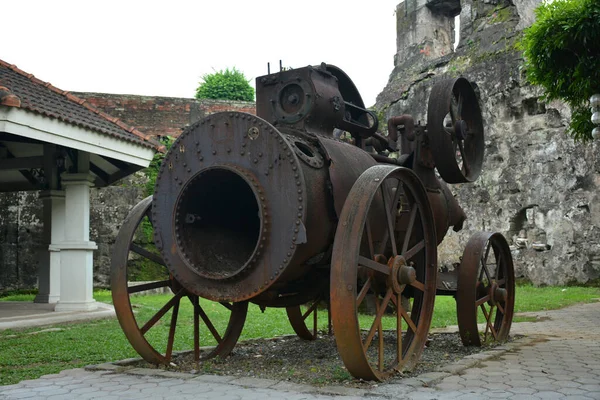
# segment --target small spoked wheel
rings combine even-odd
[[[351,189],[340,215],[333,248],[331,274],[331,312],[337,347],[345,366],[353,376],[368,380],[382,380],[398,371],[409,370],[416,364],[424,348],[432,316],[436,289],[437,255],[435,228],[432,213],[424,187],[416,175],[406,168],[377,164],[362,174]],[[412,298],[412,307],[407,309],[403,297]],[[374,303],[373,310],[364,310],[366,302]]]
[[[331,334],[331,324],[329,308],[329,304],[320,297],[308,303],[304,307],[296,306],[286,307],[287,316],[294,331],[301,339],[308,340],[313,340],[317,339],[318,329],[318,314],[320,310],[318,306],[327,305],[328,324],[328,333]]]
[[[111,272],[111,287],[114,306],[120,325],[133,348],[148,362],[155,364],[170,364],[172,357],[176,335],[191,344],[187,349],[193,346],[194,357],[196,361],[229,354],[235,345],[242,331],[247,313],[248,303],[217,303],[202,299],[183,288],[170,274],[152,240],[152,226],[150,216],[152,196],[143,200],[134,207],[126,219],[117,237],[112,259]],[[145,306],[134,312],[137,296],[145,294],[158,289],[169,294],[167,299],[148,310]],[[140,276],[148,275],[150,270],[153,280],[137,283],[133,281]],[[212,351],[201,354],[200,349],[201,343],[205,345],[216,345]],[[170,318],[166,317],[170,312]]]
[[[451,183],[473,182],[481,174],[484,152],[484,142],[483,123],[480,109],[476,95],[470,83],[464,78],[442,80],[434,85],[429,98],[427,128],[430,139],[430,146],[438,172],[446,182]]]
[[[462,341],[465,346],[471,345],[478,346],[490,341],[505,341],[508,337],[513,317],[515,292],[514,267],[510,250],[505,238],[499,233],[479,232],[471,237],[464,251],[459,273],[456,299],[458,324]],[[482,321],[485,327],[480,334],[477,321]]]

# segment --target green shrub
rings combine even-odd
[[[254,89],[246,78],[243,73],[234,68],[230,70],[229,68],[210,74],[206,74],[202,76],[202,81],[196,91],[196,99],[216,99],[225,100],[248,101],[254,101]]]
[[[576,139],[586,141],[591,139],[591,132],[594,126],[591,122],[591,113],[588,100],[594,93],[600,93],[600,2],[596,0],[557,0],[553,2],[543,3],[536,9],[536,22],[526,30],[521,43],[525,58],[526,74],[529,82],[544,87],[546,100],[562,99],[572,107],[572,120],[568,133]]]

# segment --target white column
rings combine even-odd
[[[41,192],[40,197],[43,203],[43,224],[42,247],[39,254],[38,282],[39,292],[34,301],[37,303],[55,303],[59,301],[60,295],[60,251],[53,248],[64,240],[65,200],[63,191],[48,190]]]
[[[61,290],[60,299],[54,311],[94,310],[98,307],[93,297],[93,250],[97,249],[96,243],[89,240],[90,188],[93,184],[93,176],[87,173],[76,173],[74,174],[62,174],[61,179],[62,186],[65,190],[65,210],[64,241],[52,248],[60,250],[61,276],[60,284]]]

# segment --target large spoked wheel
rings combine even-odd
[[[112,259],[111,274],[111,286],[114,305],[119,322],[127,338],[136,351],[147,361],[154,364],[169,364],[171,360],[177,327],[190,325],[192,338],[195,361],[229,354],[235,345],[241,333],[247,313],[248,303],[206,303],[182,287],[169,273],[159,253],[151,242],[143,239],[149,236],[147,230],[152,228],[150,216],[152,196],[143,200],[134,207],[126,219],[117,237]],[[168,292],[174,294],[163,304],[157,305],[157,311],[143,317],[134,313],[135,297],[148,291],[168,287]],[[144,268],[153,268],[156,276],[163,276],[159,280],[140,284],[130,283],[133,274],[140,265]],[[208,335],[217,346],[206,354],[200,354],[201,334],[205,333],[201,328],[201,320]],[[191,316],[191,321],[179,318],[180,314]],[[170,311],[170,320],[165,321],[160,320]],[[186,306],[192,309],[187,312],[182,312]],[[185,304],[186,297],[191,304]]]
[[[331,307],[332,319],[338,350],[347,369],[355,377],[370,380],[381,380],[398,371],[411,369],[419,359],[424,347],[431,322],[436,289],[437,253],[435,227],[432,213],[424,187],[414,173],[406,168],[383,165],[377,165],[370,168],[361,175],[352,188],[343,207],[339,220],[333,248],[331,274]],[[375,315],[362,312],[364,301],[367,296],[375,301]],[[404,309],[402,301],[402,296],[412,298],[412,308]]]
[[[305,307],[297,306],[286,307],[287,316],[294,331],[301,339],[308,340],[315,340],[318,336],[318,315],[320,310],[319,307],[323,304],[327,304],[328,328],[328,333],[331,334],[331,315],[329,311],[329,303],[324,301],[321,297],[319,297],[305,305]]]
[[[472,345],[478,346],[488,341],[505,341],[508,337],[513,317],[515,292],[514,267],[510,250],[505,238],[499,233],[480,232],[471,237],[464,251],[459,273],[456,299],[457,303],[457,314],[459,329],[462,341],[465,346]],[[480,334],[478,327],[478,316],[485,322],[485,331]]]
[[[484,150],[484,138],[482,116],[476,95],[470,83],[464,78],[442,80],[435,84],[430,95],[428,105],[428,118],[427,127],[430,140],[430,146],[438,172],[446,182],[453,183],[472,182],[478,178],[482,169]]]

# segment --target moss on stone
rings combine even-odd
[[[510,20],[513,15],[512,11],[511,11],[510,7],[505,7],[503,8],[497,7],[493,10],[492,10],[488,16],[489,23],[494,24],[505,22],[509,20]]]

